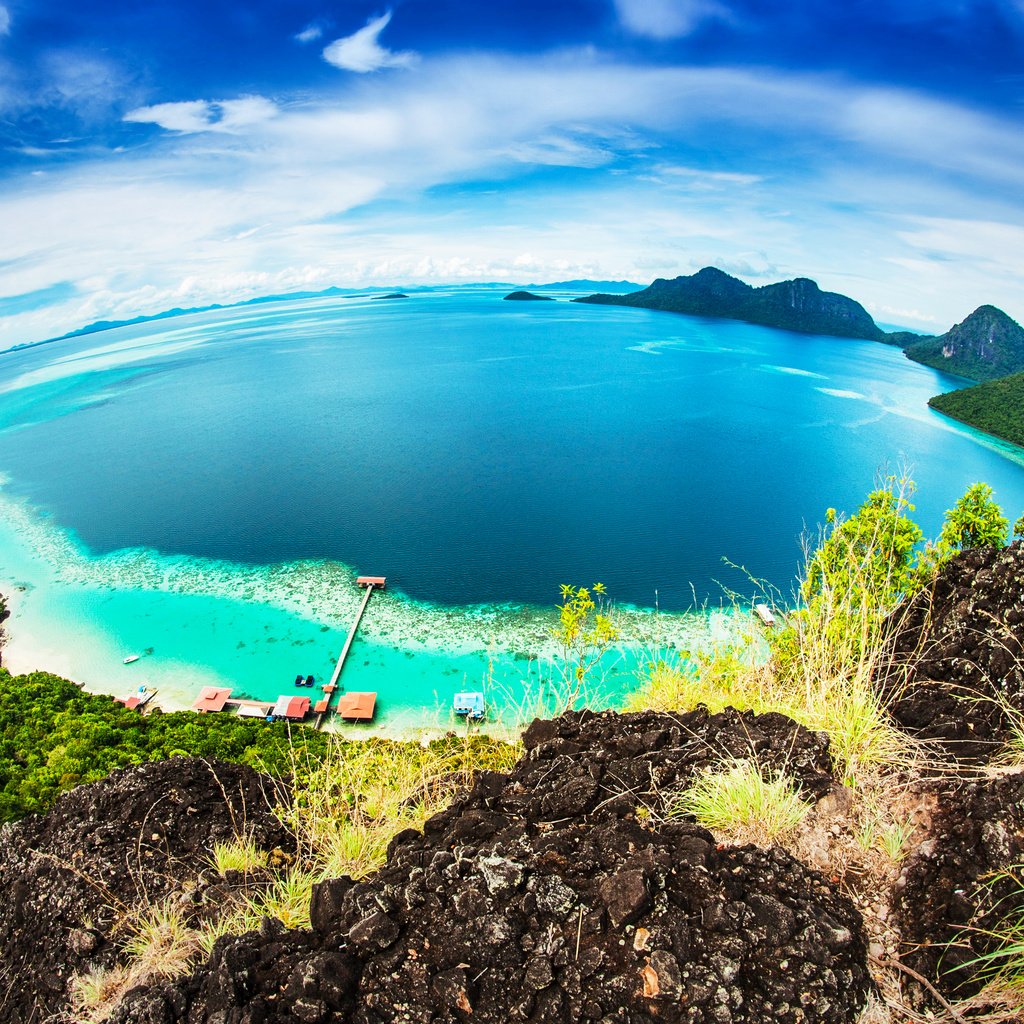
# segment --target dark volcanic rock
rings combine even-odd
[[[983,759],[999,749],[1011,735],[1013,720],[1008,708],[1024,716],[1024,546],[1017,542],[1005,549],[991,548],[974,549],[959,554],[944,567],[931,587],[914,596],[909,608],[896,614],[891,622],[892,643],[877,676],[891,700],[891,713],[899,724],[915,736],[940,743],[949,753],[962,759]]]
[[[426,824],[423,834],[410,830],[394,838],[381,872],[360,882],[327,883],[316,892],[316,931],[221,939],[207,967],[177,985],[134,992],[115,1016],[114,1022],[325,1021],[354,1024],[412,1021],[548,1024],[682,1022],[694,1024],[853,1022],[869,991],[864,932],[858,911],[830,884],[780,849],[718,848],[709,832],[691,823],[659,821],[667,797],[705,767],[730,756],[754,756],[770,771],[791,771],[808,794],[820,794],[830,786],[828,743],[781,716],[697,711],[687,714],[595,715],[586,711],[535,724],[525,734],[526,755],[508,776],[482,772],[472,790]]]
[[[929,839],[908,860],[896,884],[893,904],[894,918],[904,944],[903,962],[934,982],[939,989],[949,995],[967,996],[981,988],[976,958],[994,947],[992,939],[985,933],[997,928],[1004,917],[1024,911],[1024,893],[1013,879],[993,880],[993,876],[1012,867],[1018,867],[1024,860],[1024,773],[954,787],[941,792]]]
[[[270,810],[270,780],[243,766],[188,758],[176,758],[117,771],[108,778],[62,795],[47,815],[30,817],[0,829],[0,988],[0,1020],[14,1024],[35,1022],[66,1009],[69,979],[76,973],[115,962],[123,935],[113,938],[116,923],[141,906],[155,906],[172,894],[180,908],[199,914],[210,910],[221,899],[220,882],[209,863],[213,845],[247,831],[264,850],[290,849],[294,842]]]
[[[624,295],[599,294],[573,300],[577,302],[629,306],[683,313],[696,316],[728,318],[804,333],[884,340],[885,335],[862,306],[847,296],[823,291],[810,279],[800,278],[755,288],[715,268],[707,267],[694,274],[669,280],[657,279],[646,289]]]

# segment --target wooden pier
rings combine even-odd
[[[386,577],[376,577],[362,576],[357,579],[357,584],[365,588],[365,593],[351,627],[337,662],[329,684],[323,688],[326,695],[326,702],[318,702],[318,707],[323,703],[323,710],[319,712],[314,724],[314,728],[319,729],[331,710],[331,703],[339,689],[339,679],[346,660],[357,633],[360,622],[375,588],[379,587],[383,589],[386,581]]]

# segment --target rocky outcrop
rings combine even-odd
[[[890,642],[885,656],[875,674],[895,720],[912,735],[935,744],[949,755],[962,760],[984,760],[1000,749],[1024,720],[1024,544],[1018,541],[1006,548],[979,548],[960,553],[944,566],[931,586],[918,593],[906,608],[895,613],[889,624]]]
[[[211,855],[214,843],[249,834],[260,848],[287,858],[295,844],[271,810],[271,781],[246,767],[210,760],[179,758],[120,770],[101,782],[82,786],[60,797],[51,812],[0,827],[0,1019],[7,1024],[32,1024],[67,1010],[70,980],[75,974],[116,963],[126,933],[121,925],[142,907],[155,907],[169,899],[188,916],[213,913],[224,899],[223,882],[212,869]]]
[[[542,295],[538,295],[528,291],[521,290],[512,292],[502,297],[507,301],[556,301],[550,296]]]
[[[802,333],[883,340],[885,335],[862,306],[854,300],[840,294],[822,291],[814,281],[801,278],[755,288],[715,268],[707,267],[693,275],[678,277],[672,280],[658,279],[644,290],[624,295],[598,294],[572,301],[627,306],[676,312],[697,316],[734,319]]]
[[[947,995],[961,997],[975,993],[983,983],[980,957],[1000,945],[993,933],[1024,913],[1024,884],[1019,867],[1024,859],[1024,773],[944,789],[940,794],[929,837],[908,860],[896,884],[893,901],[893,914],[904,944],[903,962],[930,980]]]
[[[980,381],[990,380],[1024,371],[1024,329],[1000,309],[990,305],[983,305],[945,334],[933,339],[910,345],[905,351],[909,358],[941,370]]]
[[[418,831],[406,831],[393,839],[384,868],[366,880],[334,879],[314,889],[311,932],[286,932],[272,925],[257,934],[219,940],[209,963],[186,981],[131,993],[113,1020],[122,1024],[222,1021],[338,1022],[364,1024],[405,1021],[645,1024],[654,1020],[692,1024],[853,1022],[870,990],[865,939],[859,912],[831,883],[780,849],[718,846],[709,832],[671,813],[674,796],[702,770],[726,758],[756,758],[767,773],[789,773],[808,796],[820,795],[833,785],[827,740],[780,716],[698,711],[684,715],[570,713],[555,721],[535,722],[524,737],[525,755],[510,774],[482,773],[471,790]]]

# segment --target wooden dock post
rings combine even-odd
[[[314,728],[319,729],[331,710],[331,704],[338,689],[338,682],[345,662],[355,638],[363,615],[369,602],[372,593],[377,586],[383,589],[385,582],[385,577],[358,577],[357,584],[365,587],[365,593],[337,662],[329,684],[331,689],[327,691],[327,703],[325,709],[319,713],[314,724]]]

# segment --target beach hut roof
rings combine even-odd
[[[310,698],[304,697],[282,695],[278,699],[272,712],[275,717],[281,717],[293,720],[300,720],[306,716],[310,707]]]
[[[232,692],[231,688],[204,686],[192,706],[193,710],[201,712],[216,712],[223,711],[224,707]]]
[[[344,720],[372,720],[375,710],[376,692],[355,692],[351,691],[340,695],[338,703],[338,715]]]

